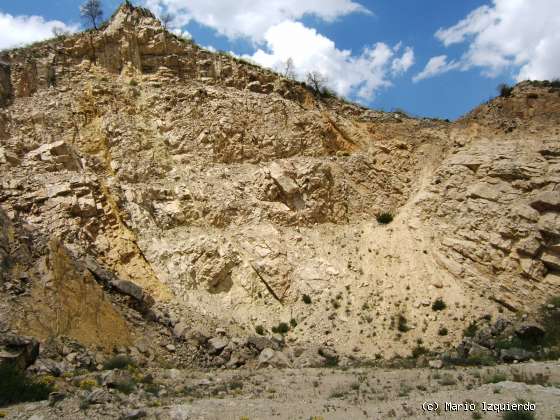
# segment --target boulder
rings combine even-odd
[[[526,361],[535,357],[535,354],[526,350],[518,348],[511,348],[509,349],[502,349],[500,352],[500,359],[505,362],[515,362],[513,361],[521,362]]]
[[[537,222],[539,218],[540,215],[538,211],[528,205],[519,205],[515,210],[518,216],[519,216],[532,222]]]
[[[53,392],[49,394],[48,401],[48,405],[51,407],[55,406],[57,403],[65,399],[66,397],[66,393],[62,392]]]
[[[302,349],[296,349],[295,356],[295,360],[294,364],[299,368],[311,367],[315,368],[318,367],[333,366],[338,364],[339,357],[331,348],[316,346],[312,346]]]
[[[560,271],[560,254],[556,252],[553,252],[546,250],[541,257],[541,260],[548,269],[552,271]]]
[[[545,213],[540,217],[537,225],[540,231],[546,235],[551,236],[560,236],[560,214],[556,213],[549,212]]]
[[[530,258],[521,258],[519,262],[522,271],[524,275],[530,278],[537,280],[542,280],[547,272],[546,268],[543,262],[539,260],[537,260]]]
[[[29,337],[25,337],[9,334],[0,339],[0,366],[9,365],[15,366],[23,370],[35,362],[39,354],[39,343],[36,339]]]
[[[239,367],[246,364],[247,361],[252,359],[253,355],[249,349],[245,348],[241,348],[232,352],[229,360],[226,365],[227,368],[234,368]]]
[[[337,364],[338,362],[339,357],[335,350],[331,348],[327,347],[320,347],[318,350],[319,355],[325,359],[327,364]]]
[[[278,163],[274,162],[269,167],[271,177],[278,185],[281,189],[285,195],[290,196],[294,195],[299,191],[299,187],[295,182],[290,176],[287,170],[282,167]]]
[[[261,366],[264,364],[268,363],[274,356],[275,351],[273,349],[269,348],[264,348],[259,355],[258,361],[258,365]]]
[[[240,262],[237,254],[230,245],[219,247],[210,244],[205,244],[194,259],[194,263],[190,270],[190,274],[196,285],[203,284],[208,291],[215,291],[231,287],[231,273],[235,266]]]
[[[476,343],[472,343],[470,348],[468,352],[468,356],[471,357],[488,357],[493,355],[492,350],[491,350]]]
[[[473,342],[470,338],[466,337],[464,337],[462,341],[458,344],[456,350],[459,356],[459,357],[464,358],[468,357],[471,348],[473,344]]]
[[[54,184],[47,186],[47,194],[49,198],[53,198],[59,196],[66,195],[72,193],[72,189],[70,183],[66,182],[65,182]]]
[[[257,367],[259,368],[269,366],[277,368],[286,368],[291,366],[290,362],[286,355],[281,352],[274,350],[270,348],[265,348],[260,354],[258,360]]]
[[[123,385],[126,385],[134,382],[131,375],[128,371],[124,370],[119,370],[115,369],[107,372],[103,375],[102,380],[103,385],[109,388],[118,388]]]
[[[90,195],[91,196],[86,196],[78,198],[78,204],[80,216],[86,218],[93,217],[97,215],[97,208],[96,203],[94,198]]]
[[[62,166],[62,168],[72,171],[76,171],[81,169],[81,165],[77,156],[72,147],[63,141],[58,141],[53,143],[45,144],[34,150],[28,153],[26,157],[27,159],[36,160],[58,164]]]
[[[247,340],[247,345],[254,348],[259,351],[261,351],[268,347],[277,350],[278,348],[277,344],[276,344],[271,340],[265,337],[254,336],[250,336]]]
[[[208,342],[209,338],[210,337],[206,336],[202,331],[195,329],[188,333],[187,340],[193,344],[199,346],[204,345]]]
[[[126,295],[130,296],[139,301],[142,301],[144,297],[143,289],[139,286],[129,281],[116,279],[110,282],[110,285],[119,292]]]
[[[221,336],[217,336],[212,338],[208,341],[209,354],[218,354],[228,345],[229,341],[227,337]]]
[[[490,329],[491,335],[496,336],[502,334],[506,329],[512,325],[510,321],[506,319],[502,318],[498,318],[494,324]]]
[[[534,208],[540,212],[551,211],[556,211],[560,210],[560,191],[548,191],[540,193],[530,201],[530,205]]]
[[[51,375],[57,377],[61,376],[63,372],[65,367],[64,362],[58,362],[54,360],[50,359],[41,358],[31,367],[29,369],[38,374],[46,374]]]
[[[86,399],[88,403],[93,404],[103,404],[107,403],[111,401],[112,397],[110,393],[104,389],[100,388],[97,388],[92,391],[88,393]]]
[[[428,363],[429,367],[433,369],[439,369],[443,368],[443,361],[439,359],[435,359],[437,360],[430,360]]]
[[[118,279],[113,273],[108,270],[103,268],[93,257],[89,256],[84,259],[84,263],[87,269],[95,276],[97,280],[102,282],[107,285],[111,282]]]
[[[261,83],[258,81],[255,81],[251,82],[246,85],[246,89],[253,92],[260,93],[262,89],[261,87]]]
[[[521,254],[526,256],[533,257],[537,254],[541,247],[541,242],[535,237],[531,236],[520,241],[516,246],[517,251]]]
[[[16,154],[12,152],[7,150],[3,147],[0,147],[0,164],[8,163],[9,164],[13,166],[19,165],[20,161]]]
[[[142,409],[132,409],[128,410],[123,414],[122,419],[129,419],[127,420],[138,419],[143,418],[147,416],[147,414],[146,410]]]
[[[173,335],[177,338],[181,339],[185,339],[189,330],[188,326],[187,324],[183,322],[178,322],[173,328]]]

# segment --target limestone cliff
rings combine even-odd
[[[442,350],[458,342],[466,325],[485,314],[530,312],[550,295],[559,292],[560,191],[558,187],[560,99],[557,88],[533,83],[518,84],[510,98],[498,98],[454,123],[370,110],[335,98],[318,98],[304,85],[225,54],[212,53],[165,31],[150,11],[124,4],[103,28],[0,54],[0,156],[2,229],[19,229],[29,255],[17,265],[19,247],[0,247],[4,294],[13,295],[9,304],[25,311],[25,318],[40,316],[52,321],[52,308],[29,304],[41,280],[30,276],[21,296],[12,293],[21,272],[37,271],[60,277],[52,262],[71,256],[78,265],[72,277],[80,286],[55,280],[57,299],[83,294],[87,311],[103,312],[108,320],[74,317],[76,325],[63,333],[91,345],[91,337],[81,333],[114,322],[111,333],[126,327],[122,308],[102,298],[117,287],[148,307],[149,319],[164,318],[171,328],[186,324],[190,330],[221,325],[250,334],[260,325],[267,331],[282,321],[294,320],[288,339],[295,344],[321,343],[360,357],[407,355],[420,338],[427,347]],[[134,327],[130,333],[107,337],[107,346],[135,341]],[[31,327],[4,309],[3,323],[24,330]],[[377,223],[376,214],[392,211],[396,219],[386,227]],[[440,297],[448,310],[432,311],[432,303]],[[40,336],[59,333],[45,329],[38,334],[36,323],[31,330]],[[72,298],[67,311],[76,311]],[[52,264],[39,265],[47,257]]]

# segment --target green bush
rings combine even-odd
[[[296,320],[297,319],[292,318],[291,320],[290,318],[290,326],[293,328],[295,328],[298,324]]]
[[[479,355],[475,356],[468,356],[466,360],[465,360],[463,364],[467,366],[492,366],[496,364],[496,361],[492,356],[484,355],[477,356]]]
[[[448,334],[448,329],[445,327],[441,327],[438,331],[438,335],[443,336],[447,336]]]
[[[131,79],[129,83],[131,87],[132,86],[138,86],[138,82],[134,79]]]
[[[501,372],[495,372],[493,375],[486,379],[485,383],[492,383],[494,384],[508,380],[507,379],[507,377],[505,373]]]
[[[474,337],[478,329],[476,322],[472,321],[469,325],[464,331],[463,333],[464,337]]]
[[[13,366],[2,366],[0,369],[0,406],[5,406],[21,402],[46,400],[53,389],[53,385],[48,383],[41,383],[26,376],[24,372]]]
[[[146,392],[155,396],[159,396],[160,390],[161,390],[161,386],[159,384],[153,383],[149,383],[151,384],[147,384],[143,387]]]
[[[257,325],[255,328],[255,332],[259,335],[263,335],[265,334],[265,330],[263,326],[261,325]]]
[[[530,411],[521,410],[519,411],[510,411],[503,413],[502,418],[505,420],[535,420],[536,418],[534,413]]]
[[[389,212],[381,212],[383,213],[379,213],[376,217],[377,222],[380,224],[388,224],[392,222],[394,218],[394,216]]]
[[[443,300],[442,298],[439,298],[435,300],[432,305],[432,310],[435,311],[439,311],[444,310],[447,306]]]
[[[560,296],[557,296],[550,299],[545,306],[542,307],[540,312],[542,324],[545,332],[544,341],[546,345],[551,346],[560,345]],[[550,304],[551,308],[548,307]]]
[[[439,382],[441,386],[442,385],[445,386],[449,386],[457,384],[457,381],[453,375],[449,373],[444,373],[442,377]]]
[[[497,89],[501,97],[502,97],[506,98],[511,96],[513,89],[514,88],[509,86],[509,85],[503,83],[499,85],[498,85]]]
[[[136,366],[136,364],[132,358],[126,355],[117,355],[105,361],[103,366],[105,370],[125,369],[131,366]]]
[[[306,304],[311,304],[312,302],[312,300],[310,296],[306,294],[303,294],[302,297],[302,301]]]
[[[429,353],[429,350],[421,345],[422,344],[418,344],[417,346],[413,348],[412,352],[412,356],[413,358],[417,358],[421,356],[422,355]]]
[[[127,395],[128,395],[135,391],[136,387],[136,382],[132,379],[125,379],[127,380],[120,381],[114,385],[114,388],[121,392]]]
[[[410,329],[410,328],[407,323],[407,319],[401,314],[399,314],[398,319],[398,329],[399,331],[404,333],[409,331]]]
[[[288,332],[290,328],[288,324],[284,322],[281,322],[277,325],[279,326],[272,327],[272,332],[274,333],[285,334]]]

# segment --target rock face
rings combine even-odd
[[[527,290],[531,290],[532,298],[539,296],[544,301],[549,289],[544,285],[553,279],[557,270],[557,253],[554,247],[559,230],[555,227],[558,214],[558,193],[554,190],[558,184],[558,163],[555,156],[549,153],[557,144],[556,140],[523,138],[517,139],[479,141],[462,149],[443,163],[420,203],[424,212],[423,219],[433,225],[440,239],[439,258],[443,266],[456,267],[456,274],[474,287],[487,289],[488,296],[507,305],[511,308],[520,309],[527,298]],[[493,282],[488,282],[488,277],[493,277]]]
[[[4,63],[0,63],[0,107],[7,105],[13,94],[12,89],[10,71],[10,66]]]
[[[165,348],[179,355],[178,345],[212,353],[206,363],[234,367],[260,357],[261,364],[315,366],[334,360],[317,352],[322,347],[365,358],[408,354],[412,349],[402,345],[422,338],[425,346],[438,351],[457,343],[464,327],[484,310],[492,316],[499,312],[530,311],[560,289],[559,100],[556,88],[528,82],[518,85],[510,98],[497,98],[456,123],[378,112],[332,98],[317,98],[303,85],[225,54],[214,54],[165,31],[150,11],[124,3],[102,30],[70,36],[28,49],[3,52],[0,58],[0,262],[3,292],[11,300],[0,300],[0,327],[47,337],[65,334],[89,346],[100,339],[107,348],[126,346],[153,329],[167,328]],[[207,330],[225,324],[230,338],[283,330],[291,342],[307,344],[298,354],[279,356],[280,344],[265,337],[250,338],[245,346]],[[387,227],[377,223],[376,214],[391,211],[396,219]],[[14,319],[15,308],[25,308],[23,320]],[[431,309],[439,297],[443,310]]]

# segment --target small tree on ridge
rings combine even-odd
[[[308,72],[306,77],[307,83],[315,93],[317,96],[321,95],[325,91],[328,80],[324,75],[316,71]]]
[[[165,13],[161,15],[160,20],[164,29],[167,30],[169,29],[169,25],[171,24],[174,19],[174,17],[172,14],[168,13]]]
[[[102,18],[103,14],[102,8],[100,0],[86,0],[80,7],[80,14],[82,18],[92,25],[95,30],[98,30],[98,24],[97,26],[98,21]]]

